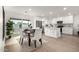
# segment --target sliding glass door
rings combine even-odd
[[[12,37],[13,36],[18,36],[22,33],[21,32],[28,28],[28,26],[30,23],[30,21],[21,19],[17,20],[19,19],[11,19],[11,20],[13,23],[13,31],[14,29]]]

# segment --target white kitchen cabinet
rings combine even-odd
[[[45,29],[45,35],[51,37],[56,38],[61,37],[60,30],[59,28],[53,28],[55,27],[50,28],[48,27],[43,28]]]
[[[71,23],[69,24],[73,23],[73,16],[67,16],[62,18],[63,22],[63,23],[67,24]]]
[[[63,27],[62,31],[64,35],[65,34],[69,34],[72,35],[73,33],[73,28],[71,27]]]
[[[68,24],[71,23],[69,24],[73,23],[73,16],[63,16],[65,17],[61,17],[53,18],[52,20],[52,24],[57,24],[57,21],[63,21],[64,24]]]

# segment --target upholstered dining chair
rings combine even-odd
[[[31,37],[31,41],[35,42],[34,43],[35,49],[37,46],[37,41],[41,43],[42,46],[42,29],[35,29],[34,37]]]
[[[35,30],[34,29],[30,30],[26,29],[28,30],[24,30],[20,35],[20,39],[19,43],[22,45],[24,40],[29,40],[28,36],[28,32],[30,32],[30,37],[34,37],[34,34]]]
[[[20,40],[19,42],[22,46],[24,39],[27,39],[27,34],[23,31],[21,35],[20,36]]]

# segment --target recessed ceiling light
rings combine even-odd
[[[54,14],[52,13],[54,12],[49,12],[50,15]]]
[[[66,10],[68,9],[64,7],[63,9]]]
[[[33,10],[31,9],[30,7],[29,11]]]

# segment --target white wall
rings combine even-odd
[[[31,21],[33,29],[34,28],[36,27],[36,17],[34,17],[20,13],[14,11],[8,10],[5,8],[5,13],[6,17],[5,15],[6,22],[11,18],[9,17],[15,18],[24,19],[28,19],[29,16],[30,19],[29,20]]]
[[[2,30],[3,26],[3,16],[2,11],[2,7],[0,5],[0,52],[3,51],[4,51],[4,43],[2,39],[2,35],[3,29]]]
[[[5,15],[6,23],[10,18],[10,17],[14,18],[25,19],[26,18],[25,15],[20,13],[9,10],[6,10],[5,8],[5,13],[6,17]]]

